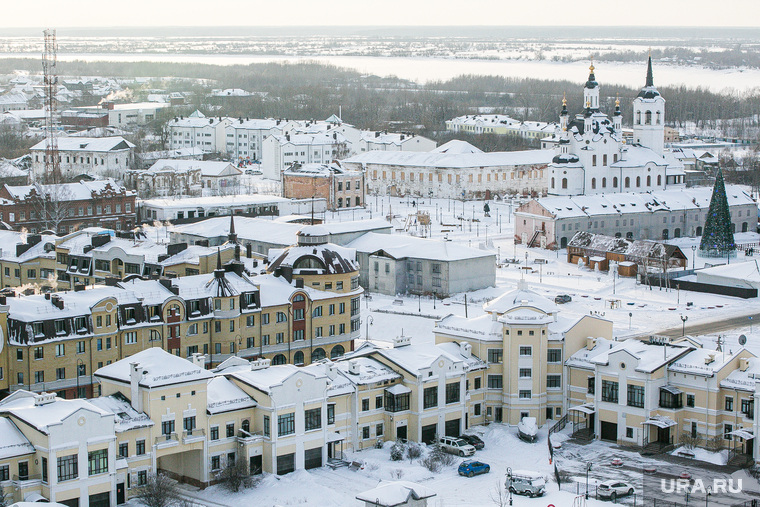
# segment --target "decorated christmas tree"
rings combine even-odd
[[[728,204],[722,171],[719,167],[707,215],[703,234],[700,245],[700,256],[707,257],[725,257],[735,255],[736,247],[733,234],[731,218]]]

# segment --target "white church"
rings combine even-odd
[[[584,86],[584,111],[570,118],[564,98],[560,121],[559,131],[552,140],[556,154],[548,168],[548,194],[560,196],[589,195],[606,193],[639,192],[677,188],[685,188],[685,173],[682,165],[664,149],[665,101],[653,84],[651,56],[648,61],[646,83],[633,102],[633,138],[629,144],[623,139],[621,106],[618,99],[612,118],[600,110],[599,85],[594,74],[595,67],[591,64],[589,77]]]

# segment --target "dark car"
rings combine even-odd
[[[470,477],[480,474],[489,473],[490,471],[490,466],[487,464],[482,462],[471,460],[466,460],[459,465],[458,470],[459,475]]]
[[[476,448],[476,450],[482,450],[485,445],[483,441],[478,436],[474,435],[467,434],[463,434],[459,437],[467,442]]]
[[[562,294],[564,295],[557,295],[554,300],[556,304],[562,304],[571,302],[572,300],[571,296],[566,294]]]

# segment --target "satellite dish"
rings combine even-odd
[[[743,334],[741,336],[740,334],[738,341],[741,346],[743,346],[745,345],[747,341],[747,337]]]

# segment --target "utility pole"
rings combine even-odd
[[[55,30],[47,29],[44,32],[44,50],[42,59],[45,93],[44,101],[45,109],[46,142],[45,169],[43,180],[47,183],[57,184],[61,182],[60,163],[58,156],[57,136],[54,131],[56,122],[57,104],[57,87],[58,83],[57,68],[57,43]]]

